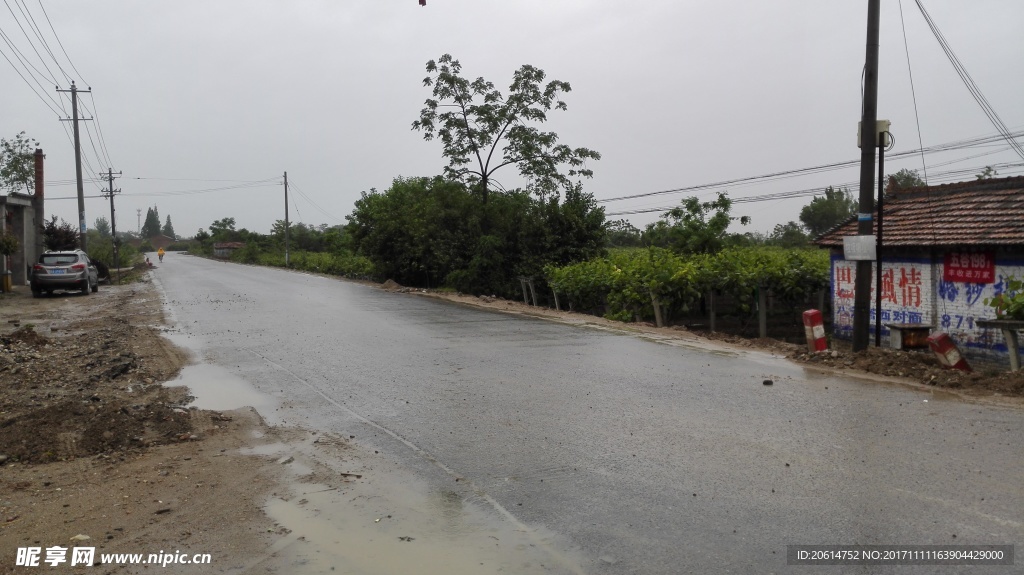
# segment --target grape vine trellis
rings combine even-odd
[[[607,257],[561,267],[547,266],[544,275],[554,292],[567,296],[571,308],[586,310],[604,308],[606,317],[622,321],[660,316],[662,309],[685,314],[699,304],[701,297],[709,292],[730,296],[742,312],[749,313],[754,310],[758,289],[770,291],[779,302],[790,303],[805,301],[829,284],[829,254],[823,250],[807,249],[786,249],[770,247],[732,248],[709,255],[680,256],[668,250],[653,247],[643,249],[615,250]]]

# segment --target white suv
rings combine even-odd
[[[66,290],[79,290],[86,295],[92,292],[97,292],[99,288],[97,267],[91,261],[86,253],[80,250],[69,250],[65,251],[48,251],[41,255],[38,263],[33,266],[30,281],[31,289],[34,297],[40,297],[43,291],[50,295],[56,289]]]

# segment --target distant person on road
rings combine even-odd
[[[158,257],[160,262],[162,262],[165,253],[162,247],[158,249]]]
[[[152,264],[150,258],[146,257],[145,262],[147,267],[152,267]]]

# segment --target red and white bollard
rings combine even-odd
[[[812,309],[804,312],[802,316],[809,352],[825,351],[827,347],[822,315],[819,310]]]
[[[963,371],[972,371],[966,360],[961,354],[949,335],[943,332],[937,332],[930,335],[927,339],[930,348],[936,355],[942,367],[950,369],[955,369]]]

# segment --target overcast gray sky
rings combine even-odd
[[[604,156],[583,186],[599,200],[713,183],[859,159],[855,135],[861,109],[861,76],[865,55],[867,0],[648,0],[641,2],[602,0],[429,0],[424,8],[414,0],[222,0],[127,1],[6,0],[0,10],[0,28],[17,49],[0,41],[0,51],[17,66],[0,59],[0,136],[9,139],[22,130],[39,141],[47,156],[47,212],[76,223],[76,205],[75,196],[73,147],[57,112],[70,115],[68,96],[54,92],[54,83],[93,89],[82,101],[99,120],[82,124],[86,178],[110,167],[124,175],[116,181],[118,229],[137,230],[137,211],[156,205],[162,220],[170,214],[176,233],[187,237],[223,217],[235,217],[238,227],[265,233],[285,214],[281,174],[289,172],[293,222],[342,224],[362,190],[387,189],[394,177],[440,175],[444,164],[439,147],[410,129],[430,91],[422,85],[426,62],[448,52],[461,61],[466,76],[482,76],[505,89],[517,67],[529,63],[572,85],[567,112],[552,112],[547,128],[558,132],[563,143],[595,149]],[[905,26],[924,147],[997,134],[960,80],[912,0],[897,1],[882,1],[879,117],[891,120],[896,152],[919,148],[903,32]],[[1001,0],[923,0],[925,6],[982,92],[1012,132],[1024,129],[1024,35],[1024,2]],[[855,166],[797,177],[603,203],[609,213],[670,206],[692,194],[706,199],[723,190],[735,199],[856,183],[859,171]],[[998,165],[1000,175],[1023,174],[1022,161],[1004,142],[925,155],[932,183],[971,178],[987,164]],[[736,204],[735,214],[753,217],[749,230],[766,231],[797,216],[810,197]],[[86,222],[110,213],[105,198],[86,199]],[[886,172],[923,168],[920,155],[886,162]],[[45,51],[22,11],[30,13],[69,80]],[[654,212],[627,216],[638,228],[658,218]],[[107,184],[87,180],[86,196],[96,196]],[[496,176],[506,186],[517,185],[512,171]],[[28,72],[18,61],[18,52],[40,70]],[[50,22],[73,67],[50,30]]]

